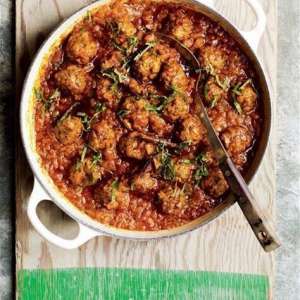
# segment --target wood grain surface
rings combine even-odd
[[[79,249],[69,251],[63,250],[50,244],[39,235],[30,224],[26,214],[27,200],[32,188],[32,175],[23,153],[22,146],[18,142],[16,161],[16,266],[17,270],[23,269],[85,267],[108,267],[131,268],[189,270],[198,270],[262,274],[269,276],[271,288],[273,283],[274,267],[274,256],[263,251],[251,231],[238,206],[236,205],[210,224],[183,236],[156,241],[144,242],[127,241],[106,237],[100,237],[92,240]],[[64,19],[80,8],[92,2],[88,0],[75,0],[71,1],[59,0],[16,0],[16,54],[17,102],[19,103],[22,83],[29,64],[37,49],[48,33]],[[250,186],[253,193],[259,200],[263,209],[275,218],[275,166],[276,138],[274,128],[276,121],[276,96],[277,40],[277,0],[261,0],[268,18],[267,28],[259,47],[259,57],[263,63],[271,89],[273,109],[272,122],[273,126],[269,145],[264,159],[259,171]],[[242,29],[250,29],[255,22],[255,16],[244,0],[216,0],[216,8]],[[48,205],[46,209],[40,208],[40,216],[48,225],[55,224],[52,230],[64,236],[77,234],[75,226],[61,211],[53,209]]]

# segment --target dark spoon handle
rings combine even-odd
[[[280,246],[279,240],[274,230],[272,225],[267,223],[267,219],[271,219],[265,217],[262,210],[252,194],[242,176],[235,166],[231,159],[228,157],[224,162],[219,165],[230,186],[232,191],[235,195],[237,199],[239,205],[250,225],[256,237],[266,252],[272,251],[276,249]]]

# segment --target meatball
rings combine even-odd
[[[109,108],[115,109],[117,106],[122,95],[118,88],[110,79],[101,77],[97,82],[97,91],[96,89],[97,98],[102,100],[106,103]]]
[[[74,65],[70,65],[57,72],[54,77],[55,77],[56,83],[63,89],[68,91],[72,94],[75,95],[79,95],[84,94],[87,90],[91,82],[91,79],[89,75],[85,70],[84,68]]]
[[[176,120],[185,118],[188,115],[189,111],[189,102],[188,104],[187,98],[179,94],[177,94],[173,96],[165,107],[163,113],[164,116],[171,121],[176,121]]]
[[[211,107],[214,107],[218,101],[222,98],[226,97],[226,93],[224,91],[216,82],[214,78],[215,77],[210,77],[206,83],[204,89],[204,94],[206,103]]]
[[[182,130],[180,133],[180,139],[183,141],[187,141],[194,145],[198,144],[205,137],[206,131],[200,120],[197,116],[189,115],[183,120],[182,125]]]
[[[98,43],[93,36],[93,35],[89,30],[81,29],[73,32],[70,36],[68,40],[66,48],[66,52],[68,56],[71,60],[80,64],[87,64],[92,61],[95,56],[97,55],[98,47]]]
[[[225,66],[228,59],[227,55],[220,49],[216,47],[210,46],[209,47],[205,47],[202,52],[203,62],[205,66],[209,68],[212,67],[213,70],[209,70],[214,73],[214,72],[219,73]]]
[[[144,81],[151,80],[155,79],[159,73],[161,68],[162,62],[160,56],[154,51],[147,51],[135,64],[136,69],[140,76]]]
[[[115,146],[117,137],[118,136],[116,130],[112,124],[108,120],[104,119],[94,124],[93,124],[89,139],[90,145],[92,148],[98,151],[107,148],[111,148]]]
[[[152,113],[149,118],[150,124],[150,126],[153,132],[155,132],[157,135],[162,137],[168,135],[172,131],[173,127],[173,126],[169,124],[161,117],[157,114],[156,113]]]
[[[138,133],[136,132],[132,132],[127,136],[123,138],[122,139],[120,145],[121,150],[127,157],[132,158],[139,160],[141,160],[155,153],[156,151],[156,147],[152,143],[148,143],[140,139]]]
[[[229,187],[227,182],[223,174],[220,169],[216,168],[209,170],[209,175],[202,180],[201,183],[201,188],[211,196],[217,198],[221,196],[226,192]]]
[[[149,112],[147,109],[147,105],[149,105],[148,101],[142,98],[137,100],[136,99],[132,97],[127,97],[129,98],[126,98],[122,106],[123,111],[124,110],[125,114],[122,118],[123,121],[127,128],[132,129],[134,129],[142,132],[147,131],[148,127],[149,119]]]
[[[120,208],[128,208],[130,200],[129,189],[129,188],[126,182],[120,181],[117,179],[111,179],[103,186],[99,186],[99,187],[95,189],[95,198],[100,200],[101,204],[105,206],[106,208],[110,210]]]
[[[94,162],[91,158],[86,158],[83,162],[79,161],[71,168],[69,178],[73,185],[84,187],[95,184],[97,181],[101,179],[103,170],[102,169],[98,162]]]
[[[142,85],[136,80],[132,78],[130,78],[129,81],[128,86],[130,90],[133,94],[139,95],[143,94],[144,90],[144,89],[143,85]]]
[[[247,86],[246,86],[240,91],[240,95],[237,96],[237,100],[241,106],[243,112],[247,114],[253,112],[251,111],[255,110],[257,102],[257,95],[253,88],[249,83]]]
[[[118,22],[118,27],[121,33],[128,37],[134,36],[137,30],[133,23],[129,20],[125,18],[124,18]]]
[[[117,154],[116,146],[112,146],[111,148],[107,148],[103,150],[103,157],[102,166],[105,171],[111,173],[116,171],[118,167],[119,158]]]
[[[57,138],[61,143],[66,145],[69,144],[76,143],[81,136],[81,135],[83,131],[83,125],[80,118],[78,117],[70,116],[59,122],[58,123],[55,128],[55,134]]]
[[[158,196],[159,199],[161,203],[162,211],[165,213],[177,216],[179,217],[183,215],[188,206],[189,197],[185,192],[184,190],[176,186],[175,188],[171,187],[172,186],[168,186],[159,191]]]
[[[221,134],[221,138],[225,146],[231,155],[232,154],[236,154],[244,152],[248,148],[251,146],[252,140],[252,136],[250,132],[247,128],[240,126],[231,126],[233,127],[229,127]]]
[[[186,14],[184,11],[178,10],[175,14],[171,14],[170,19],[171,20],[170,25],[170,32],[174,37],[180,41],[183,41],[187,39],[192,34],[193,30],[193,23],[192,19],[188,16]]]
[[[164,65],[163,70],[161,74],[161,79],[166,89],[170,90],[174,89],[181,92],[188,91],[190,87],[190,82],[182,67],[179,63],[174,62],[169,64]]]
[[[158,186],[158,182],[156,178],[152,177],[151,173],[150,171],[146,171],[134,176],[134,177],[132,181],[132,190],[143,194],[147,194],[157,190]]]
[[[108,53],[102,61],[101,59],[101,68],[104,70],[121,67],[124,58],[123,54],[119,51],[113,51],[109,53]]]
[[[191,180],[192,174],[195,167],[192,163],[191,161],[183,159],[179,159],[177,160],[173,160],[173,164],[175,173],[176,180],[179,182],[183,183]]]

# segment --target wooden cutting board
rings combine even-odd
[[[267,299],[259,294],[250,294],[261,285],[267,294],[267,298],[271,299],[274,279],[274,255],[264,253],[251,231],[237,204],[216,220],[200,229],[182,236],[157,241],[143,242],[128,241],[107,237],[95,238],[79,249],[66,251],[50,244],[39,235],[30,224],[26,214],[27,200],[32,188],[32,174],[25,158],[18,135],[16,162],[16,257],[17,295],[19,299],[178,299],[216,299],[217,294],[219,299]],[[16,74],[17,108],[20,101],[20,94],[24,77],[30,62],[41,43],[58,24],[77,10],[94,1],[86,0],[75,0],[71,1],[59,0],[16,0]],[[276,122],[277,16],[277,0],[260,0],[264,7],[268,20],[267,28],[259,47],[259,56],[265,68],[270,85],[273,108],[272,122],[273,126],[269,145],[264,159],[259,171],[251,184],[251,190],[260,201],[262,208],[275,218],[275,164],[276,140],[274,127]],[[250,29],[255,22],[254,14],[244,0],[216,0],[216,8],[242,29]],[[59,210],[46,203],[40,209],[40,215],[44,222],[50,226],[53,231],[65,237],[70,236],[76,232],[73,222]],[[91,287],[90,293],[80,293],[87,286]],[[72,296],[66,292],[71,286],[73,291]],[[108,292],[100,289],[102,284],[103,289],[111,286]],[[211,289],[216,287],[218,291],[214,295]],[[72,285],[62,283],[71,279]],[[230,291],[236,293],[231,298]],[[130,291],[124,288],[130,286]]]

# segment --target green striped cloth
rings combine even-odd
[[[131,269],[107,268],[84,268],[80,269],[33,270],[22,270],[17,273],[17,299],[24,300],[119,300],[231,300],[264,300],[268,299],[268,280],[267,276],[226,273],[191,271],[174,271]]]

